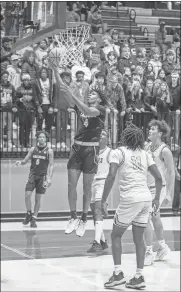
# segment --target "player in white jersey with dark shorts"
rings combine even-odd
[[[94,177],[94,179],[92,185],[92,195],[91,202],[90,206],[93,214],[93,218],[95,227],[95,239],[91,247],[88,251],[93,253],[100,252],[108,248],[107,242],[104,235],[103,228],[103,218],[101,208],[101,204],[102,196],[104,188],[105,181],[109,171],[110,161],[110,154],[112,150],[111,148],[107,146],[108,142],[108,133],[106,130],[102,130],[101,134],[101,138],[99,144],[100,148],[99,153],[98,164],[98,168],[97,172]]]
[[[112,251],[114,263],[114,271],[112,277],[103,285],[108,288],[123,284],[126,282],[122,269],[121,262],[122,247],[121,246],[121,238],[128,227],[132,224],[133,239],[136,249],[136,254],[137,268],[135,276],[126,283],[126,287],[128,288],[141,289],[146,287],[143,272],[144,261],[146,249],[144,238],[144,231],[148,221],[149,215],[153,204],[156,211],[159,206],[159,201],[162,184],[162,179],[157,167],[150,154],[147,153],[144,149],[144,138],[143,131],[131,123],[122,133],[122,146],[115,150],[113,150],[110,159],[110,166],[109,173],[106,179],[102,199],[102,211],[104,216],[104,210],[106,210],[106,201],[114,182],[118,170],[118,179],[120,195],[120,202],[115,214],[113,228],[111,236],[112,242]],[[149,189],[147,185],[147,174],[149,170],[155,178],[156,194],[154,201],[152,202],[152,197]]]
[[[161,206],[164,201],[167,201],[167,203],[173,199],[174,192],[175,172],[173,156],[171,151],[168,147],[163,141],[170,133],[170,129],[165,121],[152,120],[149,125],[150,127],[148,138],[150,142],[146,144],[145,149],[147,152],[151,154],[161,174],[163,183],[161,192],[159,205]],[[165,242],[163,232],[163,227],[160,216],[160,211],[159,208],[157,212],[153,217],[151,214],[145,233],[145,237],[147,248],[145,259],[145,267],[153,264],[154,260],[160,260],[165,259],[165,257],[169,255],[170,249]],[[148,178],[147,183],[154,200],[156,190],[155,187],[155,181],[152,175],[148,172]],[[151,224],[151,220],[152,221],[154,228],[159,247],[157,251],[156,257],[154,257],[153,248],[153,229]]]

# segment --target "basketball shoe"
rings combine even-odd
[[[26,216],[24,220],[23,221],[23,225],[27,225],[31,220],[32,219],[32,215],[31,211],[28,211],[26,214]]]
[[[152,251],[147,251],[145,255],[144,267],[145,266],[149,266],[153,264],[155,259],[154,254]]]
[[[123,272],[121,271],[117,276],[114,271],[112,276],[104,285],[105,288],[109,288],[120,285],[126,283],[126,280],[125,280]]]
[[[79,220],[78,228],[76,230],[76,235],[80,237],[82,237],[84,235],[86,227],[87,221]]]
[[[100,243],[101,245],[103,250],[108,249],[108,244],[106,239],[105,242],[101,240],[100,239]]]
[[[103,251],[103,249],[102,245],[95,240],[94,240],[90,249],[87,250],[88,253],[95,253]]]
[[[126,286],[126,288],[138,289],[142,289],[146,287],[145,281],[143,276],[138,277],[140,278],[135,277],[131,279],[127,282],[125,286]]]
[[[160,246],[158,250],[157,249],[157,253],[155,259],[156,261],[163,260],[163,258],[169,256],[169,255],[171,251],[167,244],[164,244],[164,246]]]
[[[71,233],[78,228],[79,220],[78,218],[74,219],[75,218],[71,218],[69,221],[67,226],[65,230],[65,234],[70,234]]]
[[[36,219],[36,218],[32,216],[32,218],[30,222],[30,227],[33,228],[37,228]]]

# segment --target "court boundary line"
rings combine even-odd
[[[35,257],[31,256],[28,255],[16,249],[10,247],[1,243],[1,247],[2,247],[13,252],[22,256],[28,259],[36,260],[43,265],[49,268],[53,269],[62,273],[71,278],[73,278],[81,282],[84,282],[92,286],[99,288],[98,292],[99,291],[105,291],[104,287],[101,288],[100,285],[99,285],[94,282],[87,279],[85,279],[79,276],[74,273],[70,273],[66,270],[62,269],[62,268],[51,265],[52,264],[47,263],[40,259],[36,259]]]

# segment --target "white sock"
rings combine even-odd
[[[143,276],[143,269],[141,269],[137,268],[136,272],[135,277],[138,278],[141,276]]]
[[[147,246],[147,250],[146,251],[150,253],[154,253],[153,252],[152,244],[151,246]]]
[[[105,236],[103,231],[102,231],[101,235],[101,239],[104,243],[106,241]]]
[[[158,242],[161,248],[164,248],[166,244],[164,238],[163,240],[159,240]]]
[[[114,271],[116,275],[117,275],[122,271],[121,266],[122,265],[114,265]]]
[[[96,221],[95,224],[95,240],[100,244],[101,235],[103,231],[103,221]]]

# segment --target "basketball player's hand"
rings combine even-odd
[[[50,114],[53,114],[54,111],[52,107],[51,106],[48,110],[49,115]]]
[[[160,204],[158,199],[154,199],[152,202],[153,212],[153,214],[157,213],[157,212],[159,208]]]
[[[108,206],[107,202],[105,202],[101,201],[101,208],[103,217],[108,218],[108,213],[107,206]]]
[[[20,166],[21,165],[21,161],[16,161],[15,164],[16,166]]]
[[[51,186],[51,179],[49,178],[47,178],[46,183],[47,188]]]

